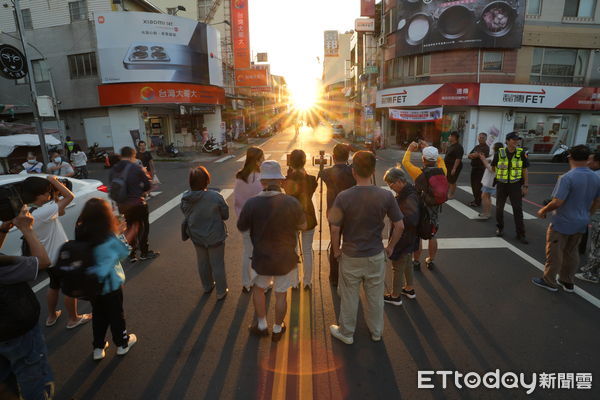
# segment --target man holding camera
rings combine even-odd
[[[51,399],[55,393],[52,373],[48,361],[46,345],[38,322],[40,311],[40,305],[28,282],[35,279],[39,271],[50,266],[50,260],[44,247],[37,238],[33,229],[34,219],[24,206],[19,215],[11,221],[4,222],[0,227],[0,248],[9,229],[15,226],[20,230],[30,250],[31,256],[21,257],[0,255],[0,398],[5,399],[22,398],[26,400],[35,399]]]
[[[335,145],[333,149],[333,159],[334,165],[321,171],[318,176],[325,184],[327,188],[327,215],[329,215],[329,210],[331,209],[336,198],[339,193],[356,185],[356,181],[352,172],[352,168],[348,163],[350,150],[348,146],[340,143]],[[332,285],[337,286],[338,282],[338,269],[339,271],[338,261],[331,250],[329,254],[330,270],[329,280]],[[332,231],[330,224],[330,232]]]
[[[367,302],[365,317],[373,341],[380,341],[383,330],[384,288],[386,257],[391,255],[404,230],[403,216],[392,193],[372,184],[376,161],[375,155],[368,151],[358,151],[353,158],[353,174],[358,185],[339,193],[329,213],[329,219],[332,229],[332,250],[335,257],[340,258],[340,276],[338,290],[341,299],[339,318],[339,325],[330,325],[330,335],[347,344],[352,344],[356,323],[361,282],[364,289]],[[393,230],[385,252],[382,243],[382,232],[386,215],[391,220]],[[343,245],[340,249],[340,233],[343,225]]]

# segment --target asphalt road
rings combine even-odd
[[[198,156],[212,174],[211,187],[219,188],[228,199],[232,216],[227,224],[226,266],[230,292],[225,301],[216,302],[215,295],[203,296],[192,243],[180,241],[181,214],[176,197],[187,189],[187,170],[200,162],[159,162],[160,194],[150,200],[153,221],[150,236],[151,248],[162,253],[157,259],[125,266],[127,280],[124,291],[128,330],[138,335],[138,344],[123,358],[117,357],[112,342],[103,361],[92,362],[92,325],[66,331],[64,315],[53,328],[44,328],[59,399],[207,399],[228,398],[293,399],[377,399],[488,399],[527,398],[526,388],[476,388],[456,387],[454,375],[448,377],[447,388],[442,387],[442,375],[430,375],[434,388],[418,388],[418,371],[453,371],[483,375],[490,371],[521,374],[528,385],[537,373],[533,398],[564,399],[600,399],[600,365],[598,355],[600,286],[581,283],[579,294],[551,293],[531,285],[530,279],[542,273],[546,220],[525,220],[530,244],[522,245],[514,240],[512,216],[506,213],[506,238],[494,238],[494,220],[482,222],[468,218],[470,194],[459,189],[453,206],[445,205],[441,220],[440,247],[436,270],[416,272],[416,300],[405,300],[402,307],[386,305],[383,342],[372,343],[360,309],[354,345],[348,346],[331,338],[328,330],[339,310],[339,299],[327,280],[329,269],[324,251],[320,269],[316,250],[313,291],[296,290],[288,292],[288,331],[280,343],[249,336],[247,329],[254,315],[250,296],[241,292],[241,235],[237,230],[232,195],[235,171],[242,166],[243,149],[230,158]],[[320,134],[304,130],[296,141],[293,134],[284,133],[257,142],[271,159],[282,160],[294,147],[316,156],[321,148],[329,154],[335,142]],[[533,216],[543,200],[549,196],[558,175],[568,168],[564,165],[533,163],[525,211]],[[593,374],[592,389],[543,389],[544,373],[554,373],[553,387],[571,384],[577,388],[576,379],[587,379],[582,373]],[[378,153],[377,184],[382,185],[383,172],[400,160],[398,152],[385,150]],[[469,169],[466,165],[459,180],[459,186],[469,186]],[[95,166],[91,168],[93,177],[106,180],[106,172]],[[46,287],[37,285],[39,300],[45,305]],[[268,296],[270,325],[274,318],[272,294]],[[512,386],[511,376],[505,375],[505,384]],[[89,305],[81,302],[80,310],[89,311]],[[330,240],[326,228],[322,240]]]

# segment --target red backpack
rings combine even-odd
[[[431,207],[440,205],[446,202],[448,199],[447,195],[449,186],[447,178],[442,169],[434,167],[424,167],[421,174],[415,182],[415,186],[420,194],[423,201],[426,205]]]

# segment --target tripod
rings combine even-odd
[[[319,161],[318,159],[319,167],[319,172],[318,176],[320,180],[319,199],[319,243],[318,260],[319,282],[321,279],[322,257],[322,241],[323,225],[322,221],[323,211],[323,179],[322,175],[326,161],[325,157],[325,153],[322,149],[319,153]]]

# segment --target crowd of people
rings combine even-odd
[[[423,240],[429,240],[425,266],[431,271],[435,266],[441,205],[453,198],[464,152],[456,134],[451,134],[445,160],[439,154],[438,149],[424,142],[410,144],[399,166],[388,169],[383,178],[391,191],[375,185],[376,156],[370,151],[357,151],[349,164],[350,147],[338,143],[333,150],[333,165],[312,176],[306,171],[307,154],[299,148],[289,154],[286,175],[277,161],[267,160],[259,147],[248,148],[244,166],[235,174],[234,203],[238,229],[242,236],[242,292],[251,293],[255,311],[249,333],[279,341],[286,332],[287,293],[290,288],[310,291],[314,282],[312,240],[319,223],[313,200],[320,178],[327,188],[326,217],[331,235],[329,254],[329,280],[340,296],[340,311],[337,323],[330,326],[331,335],[345,344],[353,344],[361,285],[366,299],[365,319],[373,341],[381,341],[384,327],[384,303],[401,306],[403,298],[416,299],[413,271],[420,269]],[[42,333],[38,325],[40,305],[28,283],[42,270],[47,270],[50,280],[47,298],[48,316],[44,325],[54,327],[62,314],[57,307],[61,282],[58,266],[65,262],[64,245],[70,243],[59,219],[75,195],[52,174],[47,177],[30,176],[23,183],[24,206],[17,217],[0,225],[0,245],[13,225],[23,233],[23,256],[0,256],[0,383],[0,391],[19,393],[26,399],[51,398],[54,388]],[[150,153],[141,141],[139,151],[125,146],[110,172],[110,195],[119,213],[109,201],[95,197],[86,203],[76,223],[75,240],[94,257],[85,272],[99,285],[90,300],[93,312],[89,314],[78,314],[76,298],[64,296],[68,330],[92,321],[92,358],[97,361],[106,357],[106,332],[110,328],[117,355],[126,355],[138,338],[127,331],[123,305],[125,275],[121,262],[126,259],[131,263],[159,256],[148,244],[150,226],[147,198],[155,171]],[[569,150],[570,171],[559,178],[550,202],[537,213],[540,218],[552,218],[547,233],[545,273],[542,277],[532,279],[532,283],[547,290],[573,292],[575,278],[598,283],[600,260],[600,153],[593,154],[582,144]],[[226,222],[230,216],[229,207],[220,192],[209,189],[212,174],[200,165],[189,171],[189,190],[182,195],[180,208],[183,215],[181,239],[194,245],[201,285],[207,295],[216,289],[217,302],[226,299],[229,292],[225,262]],[[468,156],[472,164],[473,206],[482,206],[481,218],[490,218],[492,193],[497,192],[497,236],[503,236],[503,208],[507,198],[511,199],[518,240],[526,245],[521,203],[528,190],[528,156],[518,145],[519,136],[513,132],[506,136],[506,146],[496,144],[491,153],[484,134],[479,134],[478,143]],[[578,273],[579,259],[577,248],[591,218],[591,244],[587,262]],[[272,289],[275,295],[275,321],[269,330],[265,293]],[[386,293],[386,267],[388,258],[392,265],[392,289]],[[60,155],[53,155],[54,172],[64,169]],[[386,217],[391,223],[386,246],[383,239]],[[416,165],[410,157],[420,149],[422,165]],[[75,144],[70,151],[71,159],[81,152]],[[38,355],[32,363],[31,354]],[[39,163],[27,161],[33,167]]]

